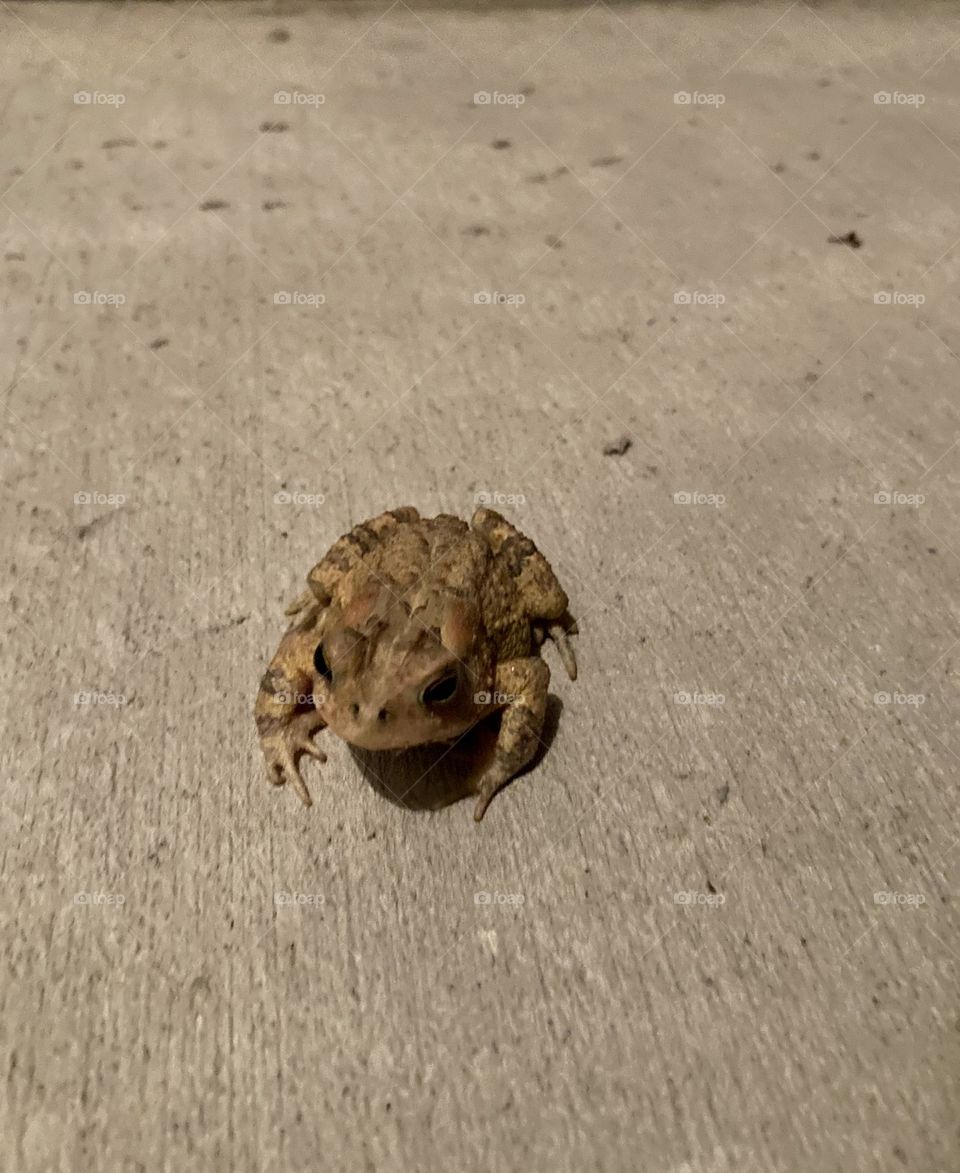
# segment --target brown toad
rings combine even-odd
[[[338,540],[307,577],[309,589],[286,610],[294,619],[262,680],[255,707],[256,723],[271,782],[277,785],[289,782],[306,805],[312,803],[297,763],[303,754],[326,760],[311,738],[326,725],[353,746],[374,750],[392,750],[457,739],[496,708],[504,711],[492,759],[476,786],[475,819],[480,820],[495,792],[532,759],[540,739],[546,711],[549,670],[538,651],[545,638],[553,639],[570,679],[576,679],[576,662],[567,634],[577,630],[567,611],[567,597],[546,560],[531,541],[495,511],[480,507],[469,524],[449,514],[423,519],[414,507],[401,507],[359,525]]]

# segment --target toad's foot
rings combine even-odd
[[[570,680],[574,682],[577,678],[577,665],[573,646],[569,639],[569,633],[576,633],[576,626],[566,627],[560,623],[552,623],[546,629],[546,637],[551,639],[555,645],[561,660]]]
[[[534,624],[533,631],[536,644],[540,648],[549,638],[555,645],[558,653],[569,678],[574,682],[577,678],[577,666],[574,648],[568,636],[578,634],[577,622],[567,617],[559,621]]]
[[[312,741],[313,735],[326,725],[319,711],[302,712],[286,722],[273,717],[265,720],[275,722],[271,727],[262,727],[259,719],[260,738],[270,781],[275,785],[291,784],[303,803],[308,806],[312,805],[311,797],[300,772],[299,759],[305,754],[321,762],[326,762],[326,755]]]

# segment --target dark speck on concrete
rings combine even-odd
[[[80,170],[84,168],[84,164],[82,160],[76,159],[72,159],[68,161],[67,165],[70,169],[75,170]]]
[[[104,513],[94,518],[90,522],[80,525],[75,532],[79,540],[85,540],[90,534],[100,527],[109,523],[117,514],[117,510],[113,510],[109,512]]]
[[[259,129],[261,133],[283,133],[289,129],[289,124],[283,121],[268,121],[261,122]]]
[[[169,345],[169,339],[165,338],[157,338],[150,342],[149,347],[153,350],[159,350]]]
[[[548,182],[552,178],[559,177],[569,173],[569,168],[565,166],[559,166],[550,173],[544,172],[536,173],[527,177],[527,182],[540,184]]]
[[[718,801],[721,805],[725,804],[729,798],[730,790],[729,785],[724,784],[716,789],[715,794]]]
[[[845,234],[833,235],[828,238],[829,243],[843,244],[855,249],[859,249],[863,242],[856,232],[851,230]]]
[[[276,27],[267,34],[267,40],[274,43],[283,43],[289,41],[291,37],[290,33],[286,28],[280,27]]]
[[[615,440],[604,445],[603,450],[603,454],[609,456],[618,456],[623,455],[629,450],[632,445],[632,441],[629,436],[624,435]]]
[[[496,139],[491,144],[494,150],[502,150],[510,148],[511,144],[510,140],[502,139]]]
[[[590,165],[593,167],[611,167],[623,161],[623,157],[618,155],[610,155],[608,156],[603,156],[593,160]]]
[[[199,209],[203,211],[218,210],[226,208],[230,206],[228,202],[220,199],[210,199],[204,201],[199,205]]]
[[[219,624],[210,625],[202,629],[203,634],[217,634],[234,627],[239,626],[246,622],[249,617],[248,615],[242,615]]]
[[[270,211],[287,207],[287,205],[285,201],[278,199],[274,199],[272,200],[266,200],[261,204],[263,211]]]
[[[549,234],[545,236],[544,241],[547,246],[553,249],[559,249],[563,247],[563,242],[560,237],[559,237],[554,234]]]
[[[490,229],[486,226],[477,224],[468,226],[461,230],[461,234],[476,237],[490,235]]]
[[[7,252],[4,259],[9,262],[18,261],[23,261],[27,258],[24,253],[16,252]]]
[[[123,147],[133,147],[137,145],[135,140],[131,138],[116,138],[104,141],[102,145],[104,149],[113,149]]]

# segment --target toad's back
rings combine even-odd
[[[312,589],[322,603],[332,602],[342,607],[373,583],[377,583],[413,603],[421,596],[448,592],[462,596],[474,592],[492,556],[488,544],[460,518],[445,514],[423,519],[413,507],[403,507],[361,524],[339,539],[310,573],[308,580]]]

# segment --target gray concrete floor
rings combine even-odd
[[[3,177],[2,617],[7,687],[2,715],[4,1167],[19,1170],[639,1170],[663,1173],[960,1169],[957,909],[958,373],[960,14],[956,6],[655,5],[472,12],[397,5],[252,4],[4,4],[0,10]],[[580,619],[578,683],[554,670],[555,730],[538,766],[501,793],[478,828],[466,803],[433,814],[399,809],[366,784],[346,746],[330,744],[311,810],[265,784],[251,717],[252,695],[308,567],[351,524],[399,503],[469,516],[478,493],[493,493],[554,562]],[[828,242],[854,231],[863,247]]]

